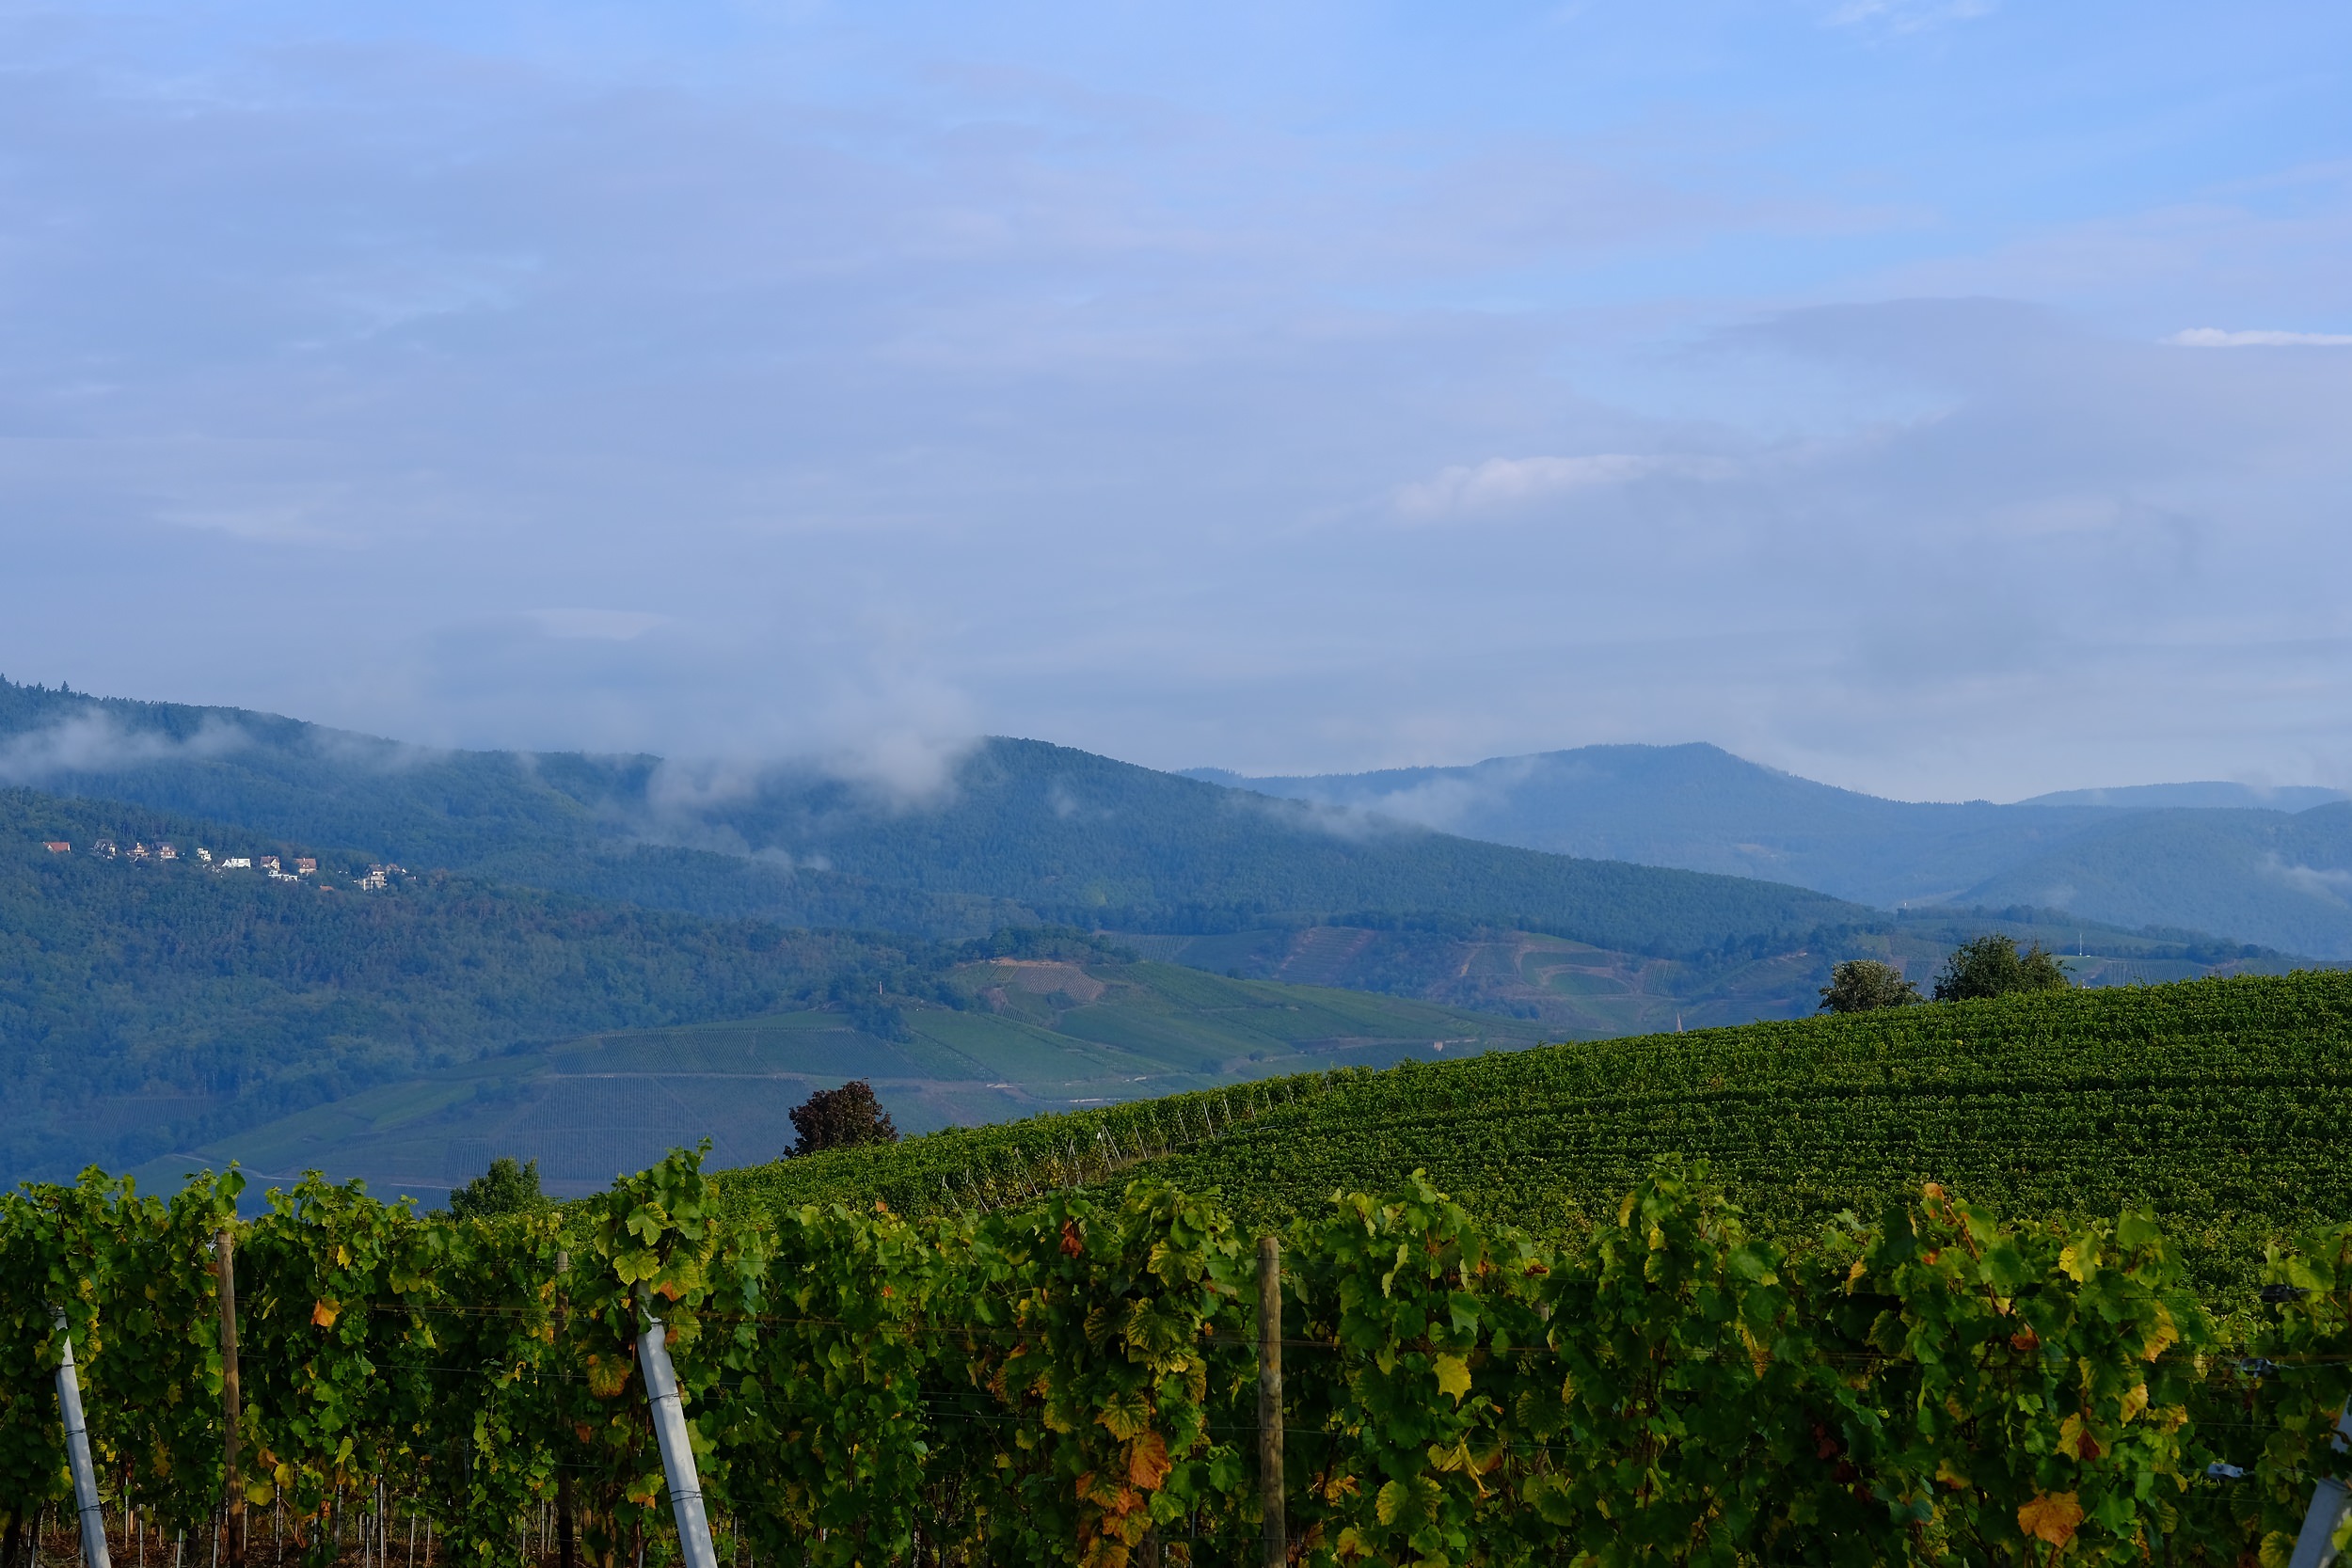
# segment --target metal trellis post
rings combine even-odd
[[[718,1568],[716,1558],[675,1370],[667,1353],[665,1325],[647,1309],[638,1342],[638,1360],[645,1377],[648,1401],[662,1459],[685,1568]]]
[[[70,1465],[76,1499],[83,1553],[87,1568],[111,1568],[103,1508],[99,1495],[66,1317],[61,1309],[55,1314],[55,1324],[61,1342],[61,1359],[56,1376]]]
[[[2336,1560],[2331,1539],[2345,1512],[2347,1490],[2343,1481],[2328,1479],[2318,1481],[2289,1560],[2289,1568],[2321,1568]],[[2352,1435],[2352,1405],[2340,1414],[2332,1445],[2338,1452],[2346,1449],[2346,1435]]]

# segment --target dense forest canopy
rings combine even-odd
[[[116,800],[435,868],[686,912],[967,938],[1015,922],[1065,922],[1153,930],[1216,930],[1351,911],[1442,912],[1658,954],[1688,953],[1764,932],[1792,933],[1867,916],[1863,907],[1781,884],[1562,856],[1468,840],[1220,787],[1033,740],[988,739],[965,755],[938,792],[908,800],[866,782],[799,768],[763,768],[717,778],[655,757],[432,751],[247,712],[106,699],[0,683],[0,721],[12,776],[52,791]]]

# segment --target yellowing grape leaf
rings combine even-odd
[[[1460,1473],[1470,1478],[1482,1499],[1488,1495],[1480,1476],[1491,1465],[1482,1462],[1470,1449],[1468,1437],[1464,1435],[1451,1449],[1433,1444],[1428,1446],[1427,1454],[1431,1464],[1438,1471]]]
[[[2076,1493],[2038,1496],[2019,1508],[2017,1516],[2021,1530],[2028,1536],[2060,1547],[2067,1544],[2079,1528],[2085,1516]]]
[[[1147,1431],[1135,1440],[1129,1449],[1127,1472],[1133,1486],[1146,1491],[1154,1490],[1164,1483],[1172,1467],[1165,1437],[1157,1432]]]
[[[1121,1497],[1131,1495],[1130,1490],[1117,1476],[1106,1472],[1089,1471],[1080,1477],[1076,1485],[1076,1494],[1081,1499],[1094,1503],[1106,1512],[1119,1512]]]
[[[1465,1435],[1451,1449],[1435,1444],[1428,1445],[1426,1452],[1430,1464],[1438,1471],[1475,1474],[1480,1467]]]
[[[340,1304],[332,1300],[322,1299],[315,1304],[310,1320],[314,1325],[324,1328],[332,1328],[341,1311]]]
[[[2141,1359],[2153,1361],[2180,1338],[2178,1329],[2168,1309],[2160,1303],[2154,1307],[2155,1319],[2142,1346]]]
[[[1440,1392],[1451,1395],[1456,1402],[1470,1389],[1471,1380],[1467,1362],[1463,1357],[1448,1354],[1441,1354],[1434,1358],[1433,1366]]]
[[[598,1399],[610,1399],[617,1397],[627,1386],[633,1369],[627,1359],[592,1353],[585,1357],[587,1382],[592,1394]]]
[[[2150,1397],[2146,1384],[2142,1382],[2126,1392],[2122,1401],[2122,1420],[2127,1423],[2148,1407]]]
[[[1097,1418],[1098,1423],[1105,1427],[1113,1436],[1123,1443],[1148,1428],[1152,1414],[1151,1402],[1139,1392],[1123,1396],[1117,1396],[1106,1402]]]

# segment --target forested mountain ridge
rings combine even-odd
[[[888,1007],[869,994],[923,992],[942,961],[938,949],[904,939],[786,930],[767,922],[696,918],[444,873],[393,879],[380,892],[350,885],[365,856],[268,839],[146,808],[0,790],[0,1070],[7,1074],[7,1117],[0,1119],[0,1169],[59,1171],[94,1159],[124,1164],[359,1088],[525,1045],[597,1031],[732,1018],[846,996],[864,1013]],[[193,861],[193,847],[208,844],[242,856],[310,854],[324,876],[275,881],[253,870],[211,871]],[[183,858],[168,863],[96,858],[87,847],[97,838],[173,843]]]
[[[2132,928],[2153,924],[2329,958],[2352,958],[2352,809],[2339,792],[2315,787],[2270,791],[2217,783],[2062,792],[2014,804],[1900,801],[1838,788],[1750,763],[1710,745],[1604,745],[1451,766],[1306,777],[1251,777],[1201,768],[1189,776],[1343,809],[1404,817],[1450,832],[1533,848],[1787,881],[1880,907],[2034,905]]]
[[[1535,1025],[1382,996],[1235,981],[1139,961],[1113,939],[1030,925],[964,942],[803,929],[619,906],[443,871],[371,878],[367,856],[119,803],[0,789],[0,1179],[63,1176],[96,1162],[167,1183],[192,1164],[270,1156],[405,1180],[426,1196],[479,1169],[471,1147],[485,1135],[548,1157],[574,1180],[611,1153],[624,1164],[693,1135],[692,1114],[723,1115],[730,1138],[772,1150],[792,1099],[850,1076],[888,1077],[918,1125],[1141,1091],[1140,1085],[1221,1083],[1296,1062],[1532,1042]],[[755,1050],[706,1059],[711,1040],[762,1042]],[[267,875],[267,859],[311,873]]]
[[[2108,816],[2097,806],[2064,806],[2022,813],[1984,801],[1941,804],[1893,800],[1828,785],[1746,761],[1710,744],[1603,745],[1450,767],[1402,768],[1355,774],[1254,778],[1200,768],[1192,775],[1235,787],[1406,818],[1474,837],[1563,853],[1593,855],[1800,882],[1879,907],[1951,898],[2003,863]]]
[[[669,841],[660,836],[643,800],[660,758],[434,750],[249,711],[97,697],[0,681],[0,784],[142,805],[266,837],[345,847],[370,856],[651,908],[818,927],[868,927],[946,937],[971,937],[1031,915],[997,898],[874,887],[847,875],[752,857],[737,840],[726,853],[672,841],[694,833],[692,823],[672,822]]]
[[[1039,741],[990,738],[964,755],[936,796],[912,801],[814,768],[779,767],[710,777],[655,757],[425,751],[265,715],[87,697],[64,691],[0,684],[0,778],[53,791],[117,799],[436,867],[657,908],[811,926],[899,929],[932,937],[973,937],[1008,923],[1061,921],[1142,929],[1207,931],[1361,913],[1446,913],[1662,956],[1867,919],[1872,911],[1791,885],[1534,852],[1231,790]]]
[[[326,1104],[582,1037],[824,1009],[862,1040],[896,1038],[911,1007],[967,1007],[948,972],[1059,921],[1236,978],[1378,991],[1367,1037],[1411,1037],[1433,1006],[1507,1015],[1546,1038],[1804,1013],[1835,958],[1869,953],[1928,972],[1958,934],[1779,884],[1536,853],[1218,787],[1035,741],[989,740],[961,759],[940,795],[914,802],[805,768],[685,778],[658,758],[422,752],[259,715],[112,702],[0,683],[0,779],[38,778],[56,790],[0,789],[0,1067],[8,1084],[0,1153],[8,1172],[60,1175],[91,1159],[126,1166]],[[2275,956],[2093,931],[2130,976],[2273,963]],[[281,879],[197,866],[199,845],[220,861],[313,858],[317,876]],[[372,861],[410,866],[380,890],[352,886]],[[130,847],[167,839],[183,858],[134,862]],[[1180,1052],[1218,1033],[1198,1019],[1172,1036]],[[2020,936],[2058,934],[2011,911]]]
[[[2095,917],[2129,925],[2169,922],[2192,910],[2204,930],[2254,933],[2247,939],[2339,959],[2352,955],[2352,802],[2333,801],[2297,811],[2162,809],[2122,811],[1972,888],[1969,896],[1988,903],[2027,900],[2097,912]]]

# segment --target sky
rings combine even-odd
[[[425,743],[837,758],[917,775],[978,733],[1027,734],[1154,766],[1293,773],[1455,761],[1599,742],[1705,740],[1813,778],[1910,799],[1962,799],[2175,779],[2352,784],[2352,7],[1973,0],[1694,0],[1682,5],[706,3],[0,3],[0,673],[113,694],[259,707]]]

